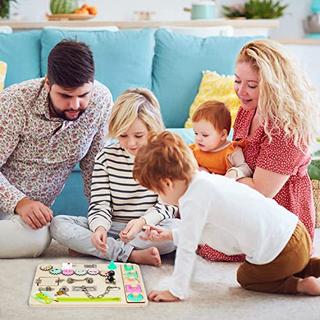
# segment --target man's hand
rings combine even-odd
[[[141,217],[137,219],[130,220],[126,226],[120,233],[120,239],[124,242],[126,243],[130,241],[141,231],[143,227],[146,223],[145,219],[142,217]]]
[[[101,226],[99,227],[98,227],[92,235],[91,238],[92,243],[98,251],[102,252],[103,255],[106,255],[107,251],[107,246],[106,242],[107,238],[107,233],[105,228]]]
[[[53,213],[51,209],[39,201],[35,201],[27,198],[22,198],[17,204],[15,208],[15,213],[19,215],[24,222],[34,229],[39,229],[46,225],[51,221],[53,217]]]
[[[139,237],[144,240],[157,241],[164,241],[173,240],[172,233],[171,231],[166,229],[149,225],[145,225],[144,228],[145,234]]]
[[[180,299],[172,294],[167,290],[163,290],[165,291],[151,291],[148,295],[149,300],[156,302],[173,302],[180,301]]]

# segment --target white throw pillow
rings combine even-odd
[[[13,32],[12,28],[8,26],[0,26],[0,33],[5,33],[9,34]]]

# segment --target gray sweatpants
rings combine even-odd
[[[102,259],[126,262],[128,259],[133,249],[145,249],[151,247],[157,247],[160,254],[166,254],[174,251],[175,247],[172,241],[156,242],[147,241],[140,239],[139,234],[129,243],[125,243],[119,239],[119,232],[124,229],[126,223],[113,222],[108,234],[107,241],[107,252],[105,256],[99,251],[95,247],[92,243],[91,238],[92,232],[89,228],[87,218],[83,217],[78,217],[63,215],[54,217],[50,226],[50,231],[53,238],[61,244],[75,251],[85,254],[94,256]],[[167,229],[171,229],[179,223],[179,219],[166,219],[160,223],[160,226]]]
[[[23,221],[19,215],[5,215],[0,212],[0,258],[17,258],[36,257],[43,253],[45,249],[49,247],[51,240],[48,226],[43,227],[35,230],[25,223]]]

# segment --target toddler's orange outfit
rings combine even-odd
[[[211,173],[223,175],[233,178],[238,179],[252,175],[252,171],[246,163],[243,155],[242,148],[244,145],[244,141],[238,142],[234,141],[214,151],[207,152],[202,150],[195,144],[191,144],[190,146],[197,161],[199,166],[205,168]]]

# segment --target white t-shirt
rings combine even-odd
[[[179,207],[181,219],[178,229],[173,229],[173,236],[177,249],[174,272],[169,290],[173,294],[181,299],[187,296],[196,255],[195,251],[199,243],[206,243],[215,249],[229,255],[245,253],[247,262],[255,264],[265,264],[274,260],[286,245],[295,229],[298,222],[297,216],[278,204],[273,200],[265,197],[257,191],[245,185],[219,175],[209,174],[205,172],[197,172],[193,178],[186,192],[179,200]]]

